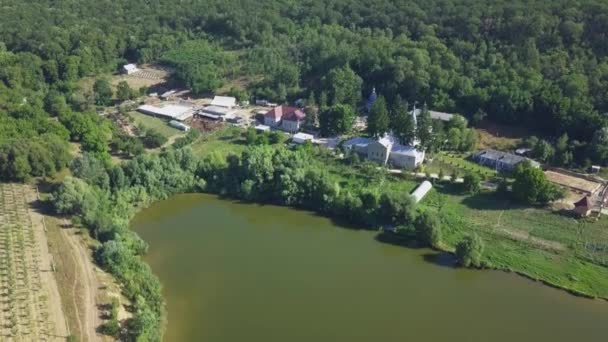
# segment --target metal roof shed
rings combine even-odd
[[[212,106],[217,106],[221,107],[230,108],[230,109],[236,106],[236,98],[232,97],[219,96],[215,96],[211,103]]]

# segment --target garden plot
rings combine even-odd
[[[0,341],[49,341],[64,340],[68,334],[58,297],[57,285],[53,275],[53,268],[41,219],[28,206],[36,199],[36,192],[31,186],[16,184],[0,184]]]

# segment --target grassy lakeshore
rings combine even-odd
[[[574,219],[566,213],[554,212],[545,208],[521,206],[488,190],[472,196],[461,193],[458,185],[440,182],[430,194],[417,206],[421,209],[436,212],[443,223],[442,249],[451,252],[463,237],[474,232],[482,238],[485,244],[484,261],[492,268],[514,272],[581,295],[608,299],[608,220],[604,217],[597,221],[593,219],[583,220]],[[314,163],[319,170],[326,170],[332,180],[345,190],[362,184],[369,190],[389,188],[410,193],[421,181],[400,175],[393,176],[379,171],[368,164],[348,165],[322,150],[315,153]],[[243,151],[245,144],[237,136],[232,127],[205,136],[193,149],[196,154],[203,157],[216,152],[222,156]]]

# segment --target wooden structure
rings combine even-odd
[[[574,203],[575,209],[574,207],[574,211],[578,216],[582,217],[586,217],[590,215],[592,207],[591,201],[589,197],[585,196],[580,200],[578,202]]]

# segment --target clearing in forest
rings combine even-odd
[[[1,184],[0,185],[0,341],[63,341],[68,335],[66,321],[61,306],[57,284],[54,273],[53,259],[49,251],[42,216],[30,208],[30,203],[34,203],[37,197],[36,191],[32,186],[20,184]]]

